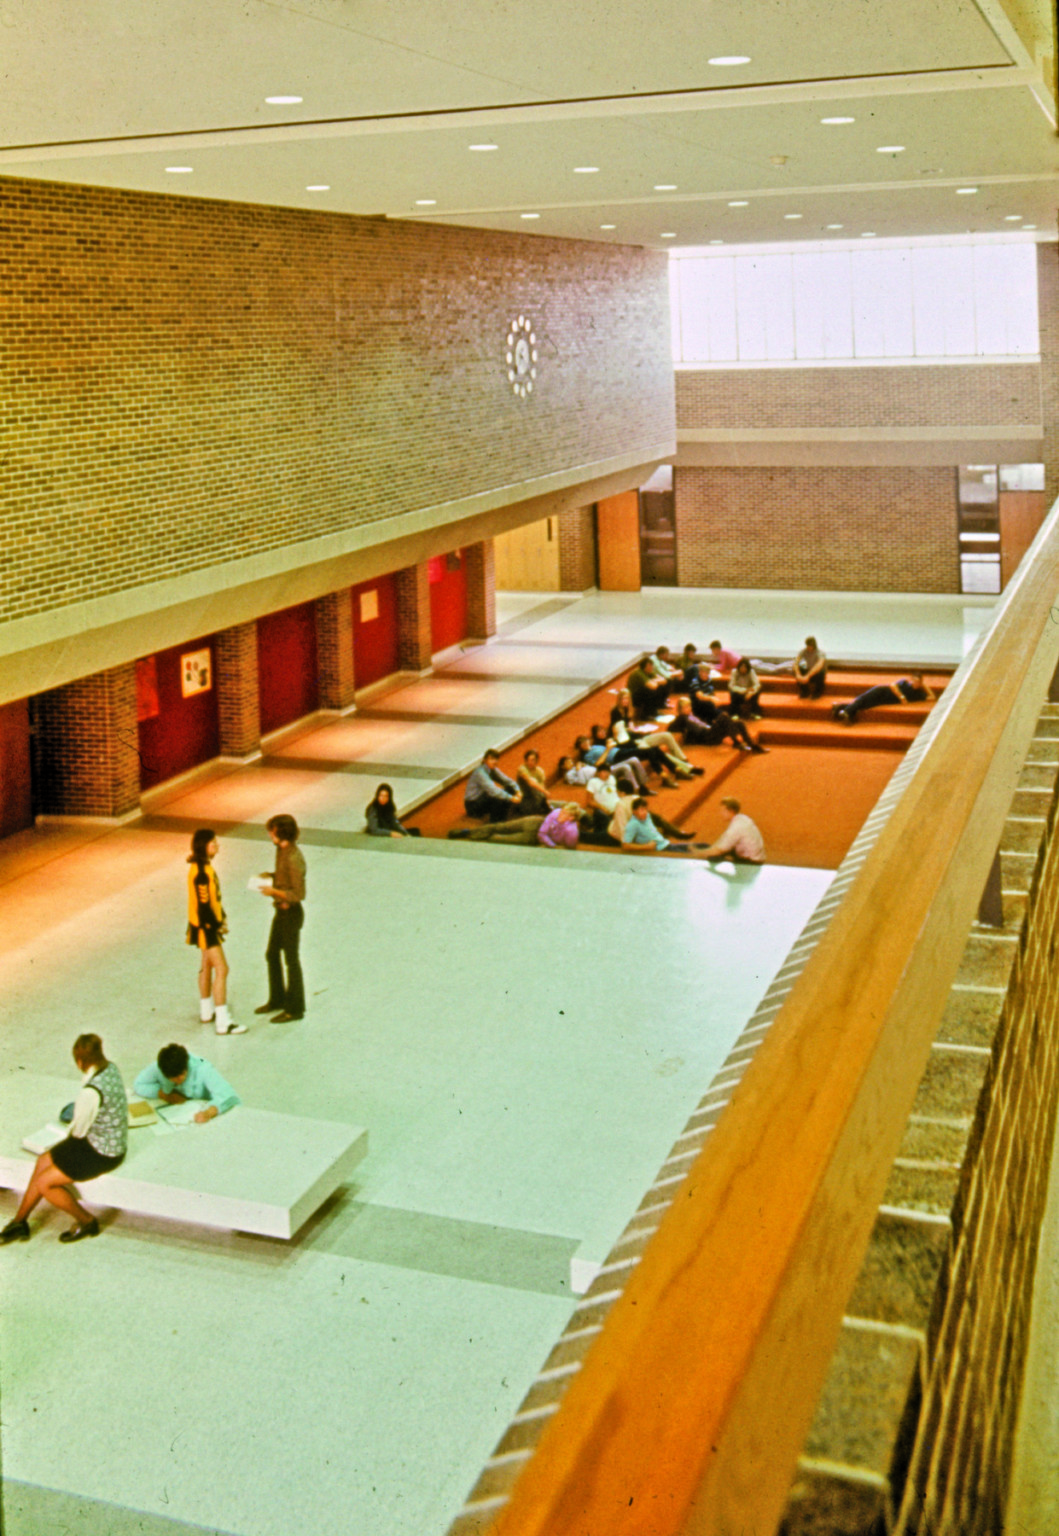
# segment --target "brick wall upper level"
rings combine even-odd
[[[968,364],[679,370],[676,375],[677,429],[712,428],[881,428],[1040,426],[1042,419],[1040,368],[1036,362],[1009,364]]]
[[[18,180],[1,180],[0,243],[4,256],[0,357],[6,412],[0,500],[5,559],[0,568],[0,615],[7,622],[417,512],[445,521],[445,505],[470,497],[513,501],[512,488],[598,465],[673,441],[674,424],[665,257],[633,248]],[[506,334],[519,315],[532,324],[539,359],[532,395],[516,398],[508,379]]]

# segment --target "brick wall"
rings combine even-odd
[[[464,551],[467,601],[467,636],[472,639],[485,639],[496,633],[496,587],[494,542],[490,539],[466,547]]]
[[[398,650],[398,665],[401,670],[422,671],[430,667],[432,655],[432,637],[429,564],[425,561],[396,573],[395,578],[397,601]]]
[[[570,509],[558,518],[559,544],[559,589],[563,591],[584,591],[596,586],[598,580],[595,519],[594,506]]]
[[[353,634],[353,612],[349,588],[344,588],[317,600],[314,606],[316,626],[319,707],[326,709],[343,710],[353,703],[355,692]]]
[[[131,662],[38,696],[37,705],[37,732],[40,776],[39,795],[43,814],[119,817],[135,810],[139,805],[140,777],[135,663]]]
[[[261,733],[257,626],[254,621],[223,630],[215,637],[214,656],[218,709],[220,751],[222,755],[239,758],[248,757],[259,750]]]
[[[1042,421],[1038,364],[1026,364],[786,368],[681,370],[676,373],[677,428],[911,427],[1032,426]]]
[[[1,180],[0,189],[5,315],[0,357],[7,379],[5,449],[0,471],[0,518],[6,557],[0,569],[0,612],[10,619],[180,575],[474,495],[508,501],[512,486],[656,447],[674,435],[665,256],[634,248],[28,181]],[[518,314],[529,316],[538,336],[538,375],[532,396],[516,399],[507,378],[506,335]]]
[[[958,592],[955,470],[943,468],[788,468],[677,468],[674,479],[679,586],[930,592]]]

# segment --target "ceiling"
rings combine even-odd
[[[90,0],[0,0],[0,175],[23,177],[669,248],[829,239],[1034,232],[1055,239],[1059,193],[1059,150],[1054,117],[1054,16],[1050,0],[702,0],[486,0]],[[267,104],[267,96],[301,97],[301,101]]]

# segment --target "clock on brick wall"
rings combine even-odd
[[[538,350],[536,334],[528,317],[520,314],[510,325],[506,340],[507,377],[514,393],[517,397],[524,399],[532,392],[537,375]]]

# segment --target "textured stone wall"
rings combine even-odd
[[[138,809],[140,777],[135,663],[91,675],[37,697],[37,726],[40,804],[43,814],[81,816],[120,817]]]
[[[674,436],[666,257],[637,248],[9,179],[0,181],[0,242],[4,255],[0,360],[6,416],[0,494],[5,559],[0,566],[0,613],[7,620],[197,571],[474,496],[508,504],[512,487],[654,449]],[[522,314],[533,324],[538,360],[533,392],[522,399],[511,390],[506,359],[508,327]]]
[[[674,472],[678,578],[680,586],[924,592],[959,592],[956,517],[956,470],[944,468],[679,468]]]

